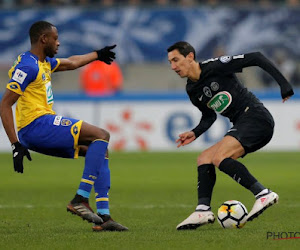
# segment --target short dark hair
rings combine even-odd
[[[182,54],[185,58],[191,51],[194,55],[194,59],[196,59],[196,55],[195,50],[188,42],[182,41],[178,41],[180,42],[177,42],[170,46],[167,50],[169,52],[170,52],[177,49],[181,55]]]
[[[33,44],[37,42],[39,38],[45,31],[53,29],[51,28],[56,26],[46,21],[36,21],[30,28],[29,33],[31,44]]]

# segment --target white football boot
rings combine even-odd
[[[278,194],[275,193],[268,189],[269,190],[264,190],[261,192],[265,191],[265,193],[260,195],[259,193],[256,197],[256,200],[251,211],[249,213],[247,217],[247,221],[251,221],[258,216],[263,213],[263,211],[274,204],[278,203],[279,198]]]
[[[204,211],[202,210],[197,210],[194,212],[186,219],[178,225],[177,225],[176,229],[179,230],[188,230],[195,229],[203,225],[207,224],[214,223],[215,219],[213,212],[209,210]]]

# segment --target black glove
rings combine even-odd
[[[32,160],[29,152],[28,149],[21,145],[20,142],[17,141],[11,145],[12,147],[13,152],[13,156],[14,170],[19,173],[23,173],[23,157],[26,156],[30,161]]]
[[[281,88],[281,93],[282,99],[286,99],[284,98],[292,96],[294,95],[294,92],[292,88],[291,87],[289,88]]]
[[[111,64],[112,61],[116,58],[115,56],[115,52],[111,51],[113,49],[117,46],[115,45],[111,46],[107,46],[99,50],[96,50],[96,51],[98,55],[98,60],[105,62],[107,64]]]

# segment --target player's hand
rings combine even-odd
[[[14,170],[19,173],[23,173],[23,159],[25,155],[30,161],[32,160],[29,152],[28,149],[21,145],[20,142],[17,141],[11,145],[12,147],[13,152],[13,156]]]
[[[178,148],[182,146],[186,145],[190,143],[196,139],[195,133],[192,131],[187,131],[189,132],[185,132],[179,135],[179,139],[176,140],[177,146]]]
[[[292,96],[294,95],[294,93],[293,89],[289,88],[291,89],[285,90],[286,89],[281,89],[282,102],[284,103],[286,101]]]
[[[111,45],[113,46],[107,46],[99,50],[96,50],[98,56],[98,60],[105,62],[107,64],[111,64],[112,61],[116,58],[115,56],[115,52],[111,51],[113,49],[117,46],[115,45]]]

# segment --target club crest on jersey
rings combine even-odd
[[[28,74],[23,71],[19,69],[16,69],[16,70],[12,78],[14,80],[20,84],[23,84],[24,81],[27,75]]]
[[[18,88],[17,84],[11,84],[9,87],[14,90],[17,89],[18,89]]]
[[[221,56],[220,59],[221,62],[224,63],[229,63],[227,62],[231,61],[232,57],[231,59],[231,56]]]
[[[216,82],[211,82],[210,86],[213,91],[215,91],[219,90],[219,84]]]
[[[217,93],[207,104],[208,108],[212,109],[218,113],[221,113],[228,108],[232,101],[232,97],[230,93],[226,91],[224,91]]]
[[[203,89],[204,94],[208,97],[212,97],[212,94],[210,88],[205,86]]]
[[[73,132],[76,136],[78,133],[78,127],[75,125],[73,128]]]
[[[72,125],[72,122],[68,119],[62,119],[61,121],[61,125],[64,126],[68,126]]]
[[[46,79],[46,77],[44,73],[42,75],[42,80],[45,81]]]

